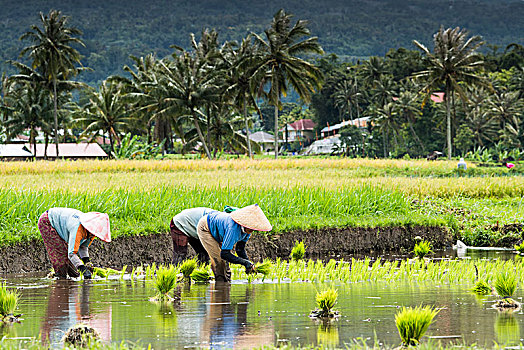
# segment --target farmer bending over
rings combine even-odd
[[[214,212],[205,216],[198,222],[197,231],[200,241],[211,258],[211,267],[217,281],[222,281],[229,282],[231,279],[231,274],[228,263],[240,264],[245,267],[247,273],[251,273],[255,272],[254,264],[248,259],[245,249],[245,245],[253,231],[269,231],[273,228],[259,206],[255,204],[237,210],[230,213]],[[231,251],[235,245],[237,256],[233,255]]]
[[[79,270],[87,280],[91,278],[93,266],[89,259],[88,248],[96,236],[106,242],[110,242],[110,227],[108,214],[103,213],[93,212],[83,213],[79,210],[68,208],[51,208],[41,215],[38,222],[38,227],[43,239],[47,253],[57,277],[64,278],[68,276],[73,277],[79,277]]]

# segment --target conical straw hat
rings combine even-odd
[[[272,231],[272,226],[261,209],[257,203],[253,205],[247,206],[232,212],[230,215],[233,220],[240,225],[253,230],[258,231]]]
[[[82,213],[79,218],[82,225],[89,232],[102,240],[106,242],[111,242],[110,226],[108,214],[104,213],[94,212]]]

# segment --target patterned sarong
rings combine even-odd
[[[69,259],[68,254],[68,247],[66,242],[58,234],[56,230],[52,227],[48,217],[48,212],[46,211],[39,217],[38,226],[40,232],[50,261],[57,277],[65,278],[69,275],[71,277],[78,277],[79,273]]]

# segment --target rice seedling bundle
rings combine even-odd
[[[328,289],[320,292],[316,294],[316,301],[317,307],[323,311],[325,313],[329,313],[333,308],[336,304],[338,297],[338,291],[333,288]]]
[[[182,274],[183,274],[184,278],[189,279],[193,271],[194,271],[198,264],[196,259],[188,259],[190,260],[186,260],[180,265],[179,269]]]
[[[511,298],[515,291],[517,287],[517,280],[514,273],[509,273],[505,272],[503,273],[499,273],[496,278],[494,285],[494,287],[500,297],[504,298]]]
[[[78,324],[68,329],[61,340],[66,344],[73,345],[74,347],[78,347],[82,348],[87,346],[101,339],[99,334],[97,330],[90,326],[83,324]]]
[[[19,298],[19,294],[15,291],[7,289],[6,282],[0,284],[0,315],[2,318],[8,315],[13,314],[18,304]]]
[[[200,267],[193,270],[190,276],[193,281],[198,283],[202,283],[207,282],[211,279],[211,276],[206,265],[202,267]]]
[[[420,339],[425,333],[439,311],[429,306],[422,307],[422,305],[414,308],[408,307],[403,307],[395,316],[395,321],[402,342],[404,346],[416,346],[420,343]]]
[[[174,267],[171,264],[169,267],[161,266],[156,270],[156,276],[154,282],[156,288],[158,293],[156,298],[161,301],[170,300],[170,297],[168,295],[174,288],[177,282],[177,273]]]
[[[255,268],[256,272],[261,274],[265,276],[269,275],[271,273],[273,264],[272,263],[270,260],[266,259],[261,263],[259,263],[255,264]]]
[[[514,249],[519,253],[524,254],[524,242],[522,242],[522,243],[518,245],[514,245]]]
[[[484,280],[479,280],[476,284],[474,288],[472,290],[475,294],[480,295],[488,295],[492,293],[492,289],[490,285]]]
[[[306,247],[302,241],[296,241],[294,246],[292,249],[291,254],[291,258],[296,261],[304,258],[305,252]]]
[[[423,258],[430,253],[432,253],[431,244],[429,241],[423,240],[416,244],[413,251],[415,256],[418,258],[422,259]]]

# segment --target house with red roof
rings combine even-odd
[[[282,139],[286,139],[285,135],[287,134],[287,138],[288,142],[300,141],[307,143],[311,142],[315,138],[314,129],[317,124],[310,119],[301,119],[291,123],[287,124],[285,127],[279,130],[282,134]]]

